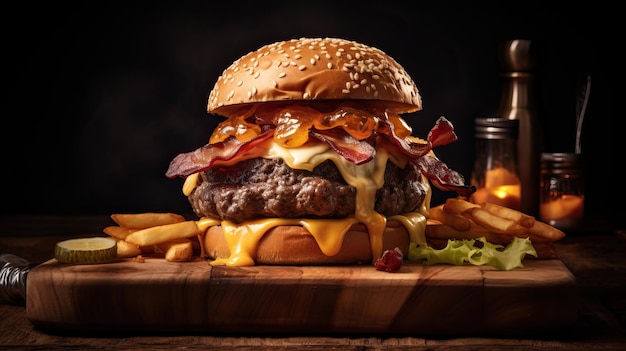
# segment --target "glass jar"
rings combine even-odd
[[[494,117],[475,118],[475,129],[476,147],[475,160],[470,183],[475,186],[477,190],[470,198],[471,202],[480,204],[486,202],[497,204],[518,210],[520,209],[521,185],[517,160],[517,141],[519,125],[519,120]]]
[[[539,216],[540,220],[560,229],[564,230],[579,229],[582,225],[584,214],[584,182],[582,168],[582,163],[579,154],[568,152],[566,153],[541,153],[541,162],[540,193]]]

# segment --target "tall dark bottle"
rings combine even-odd
[[[501,98],[497,116],[502,118],[519,120],[518,148],[518,162],[521,184],[521,197],[520,211],[534,216],[538,215],[540,167],[540,156],[544,146],[543,139],[543,129],[536,104],[535,87],[535,77],[536,59],[533,46],[530,40],[511,40],[502,43],[498,49],[498,59],[501,70]]]

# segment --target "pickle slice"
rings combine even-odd
[[[90,238],[83,238],[71,239],[59,242],[55,246],[54,256],[56,260],[63,263],[82,264],[94,264],[110,262],[114,260],[117,256],[117,244],[115,240],[111,238],[101,237],[92,237]]]

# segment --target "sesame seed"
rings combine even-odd
[[[227,97],[227,100],[231,100],[235,93],[235,91],[233,90],[231,90]]]
[[[305,99],[309,99],[310,98],[310,94],[307,92],[306,91],[303,95],[304,100]]]
[[[351,91],[347,89],[343,89],[342,92],[342,93],[347,94],[351,93],[349,92]]]
[[[242,86],[243,82],[243,80],[242,82],[241,80],[237,82],[237,86]]]
[[[328,69],[332,69],[333,67],[332,63],[328,62],[330,63],[326,63],[328,64],[326,65]]]
[[[353,86],[352,84],[352,89],[357,89],[361,86],[358,84],[354,84]]]
[[[367,79],[362,79],[360,83],[363,85],[367,84]]]
[[[302,56],[302,55],[299,54],[295,56],[296,61],[297,60],[303,57]]]
[[[272,82],[272,84],[275,88],[279,85],[278,84],[274,79]]]
[[[297,68],[301,71],[302,71],[306,70],[306,66],[305,65],[301,65]]]
[[[284,78],[286,75],[286,73],[285,72],[281,72],[278,77],[280,78]]]
[[[372,78],[375,80],[379,80],[380,78],[380,76],[376,74],[372,75]]]
[[[260,73],[258,70],[254,76],[255,79],[259,78],[260,74]]]

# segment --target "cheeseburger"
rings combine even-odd
[[[183,190],[205,231],[202,240],[203,251],[214,264],[245,266],[257,264],[286,265],[344,264],[373,262],[386,250],[398,248],[406,254],[410,242],[426,244],[425,231],[431,196],[431,184],[442,191],[454,191],[468,197],[474,190],[460,174],[450,169],[435,156],[431,149],[455,141],[457,137],[450,122],[441,116],[424,139],[412,136],[412,130],[399,114],[421,111],[422,103],[418,88],[402,66],[381,50],[352,41],[332,38],[303,38],[269,44],[238,59],[221,74],[209,95],[207,113],[226,117],[212,133],[207,144],[191,152],[179,154],[172,160],[166,173],[169,178],[186,177]]]

